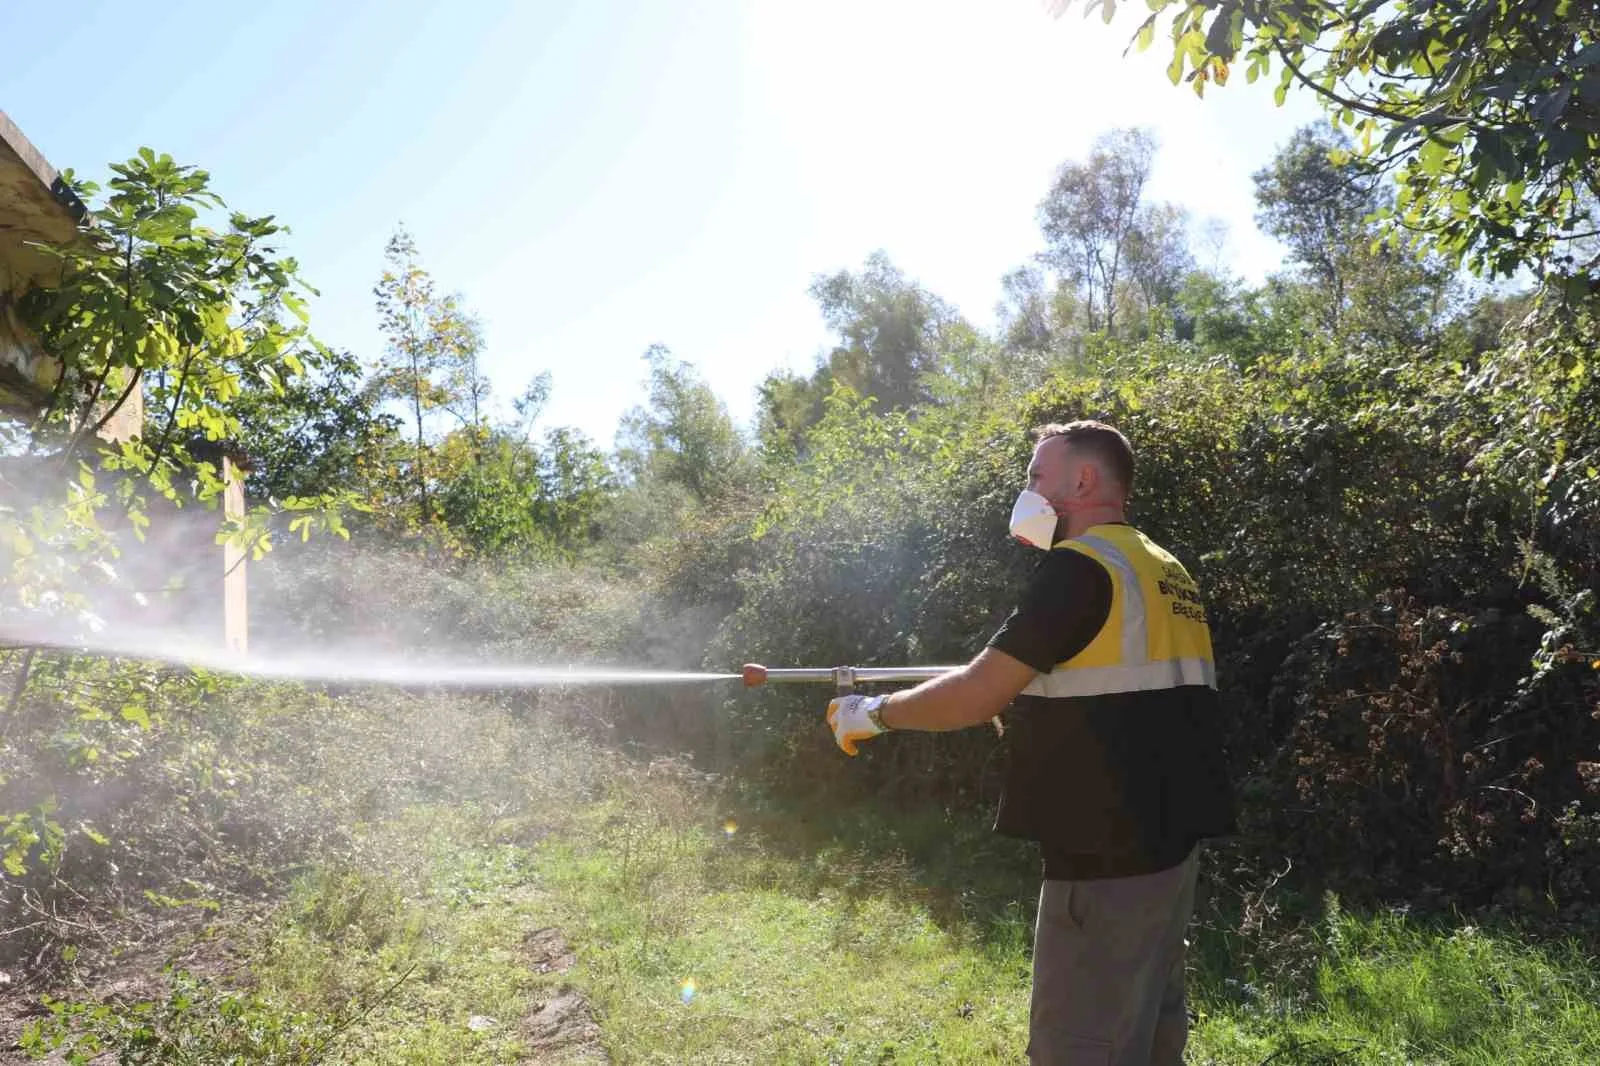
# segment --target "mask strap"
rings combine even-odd
[[[1108,506],[1108,501],[1101,499],[1094,499],[1078,500],[1074,499],[1065,501],[1059,504],[1051,502],[1050,506],[1059,514],[1065,514],[1069,512],[1090,510]]]

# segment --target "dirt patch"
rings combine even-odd
[[[523,939],[523,954],[525,966],[537,973],[564,973],[576,963],[576,956],[558,929],[542,928],[528,933]]]
[[[580,1058],[605,1062],[610,1061],[600,1043],[600,1030],[586,998],[577,990],[565,986],[534,1000],[520,1023],[521,1034],[534,1054],[529,1063],[543,1062],[560,1054],[564,1059]]]
[[[519,1025],[519,1031],[533,1054],[524,1063],[568,1062],[610,1063],[610,1059],[601,1042],[601,1031],[586,997],[570,985],[541,991],[531,1002]],[[563,974],[576,964],[576,954],[557,928],[541,928],[525,934],[522,944],[522,962],[533,972],[543,974]]]

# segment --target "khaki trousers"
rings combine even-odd
[[[1187,1019],[1184,989],[1185,929],[1193,911],[1199,847],[1178,865],[1149,875],[1081,881],[1046,880],[1042,887],[1035,935],[1028,1057],[1033,1066],[1180,1066],[1187,1037]]]

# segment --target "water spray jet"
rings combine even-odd
[[[25,634],[0,630],[0,649],[32,648],[82,655],[146,660],[264,679],[478,688],[569,687],[584,685],[651,685],[718,682],[739,679],[748,688],[787,683],[830,683],[843,695],[863,684],[926,681],[956,670],[957,666],[883,667],[770,668],[758,663],[744,664],[740,673],[558,667],[371,656],[292,653],[275,655],[245,654],[167,633],[103,635],[90,639],[36,632]]]
[[[249,654],[169,633],[99,635],[92,638],[35,632],[24,634],[0,630],[0,650],[34,649],[76,655],[139,660],[269,680],[459,688],[463,689],[654,685],[717,682],[739,679],[739,674],[727,673],[624,669],[605,667],[566,667],[423,658],[398,653],[385,656],[358,652]]]

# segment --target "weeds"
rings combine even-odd
[[[845,794],[782,795],[697,772],[682,760],[633,761],[605,752],[517,706],[418,696],[305,695],[260,714],[235,701],[287,694],[254,687],[224,690],[208,728],[189,732],[190,759],[123,766],[194,766],[199,753],[219,757],[202,801],[144,829],[152,854],[178,856],[191,827],[206,844],[192,863],[144,890],[183,907],[141,907],[229,942],[228,959],[202,970],[175,964],[169,977],[135,996],[107,994],[108,954],[60,920],[89,924],[112,942],[129,927],[71,909],[68,889],[26,896],[55,922],[44,941],[73,983],[22,1043],[34,1055],[117,1055],[121,1062],[483,1064],[611,1057],[622,1062],[1012,1062],[1025,1040],[1037,858],[1026,848],[993,836],[975,816],[934,806],[918,812]],[[1330,894],[1307,897],[1283,865],[1262,876],[1243,844],[1210,851],[1191,951],[1192,1060],[1226,1066],[1327,1063],[1556,1063],[1600,1060],[1600,972],[1576,945],[1529,937],[1522,927],[1365,910]],[[70,841],[57,873],[82,884],[120,851]],[[97,816],[114,825],[147,807],[136,797]],[[174,946],[174,927],[149,920],[142,939]]]
[[[263,1066],[310,1066],[325,1061],[348,1026],[371,1008],[330,1012],[287,1009],[253,993],[225,989],[181,972],[174,975],[170,992],[161,1000],[116,1005],[49,1002],[50,1019],[28,1027],[20,1044],[34,1058],[59,1049],[73,1066],[82,1066],[104,1053],[114,1053],[122,1065],[205,1066],[220,1063],[251,1063]]]

